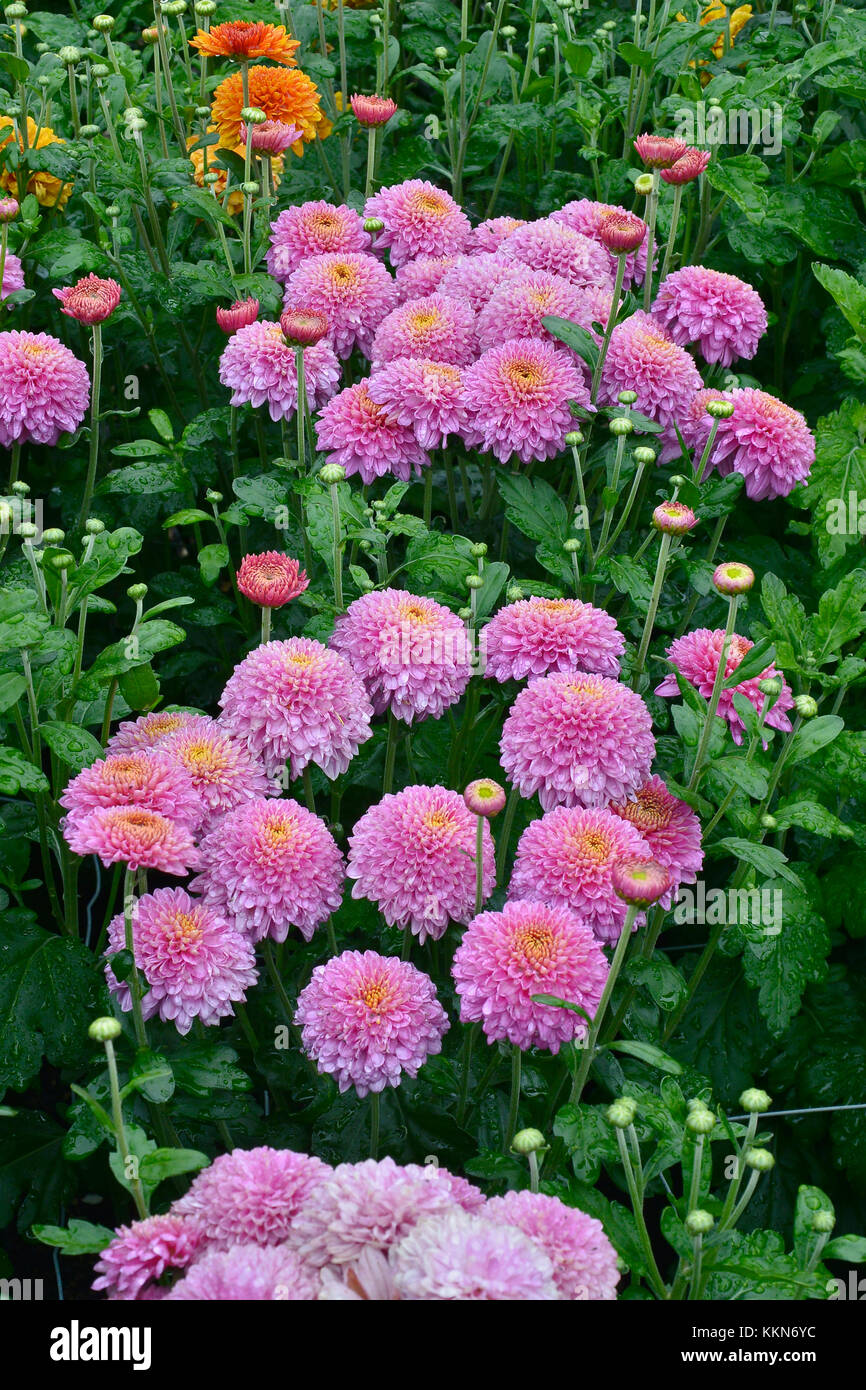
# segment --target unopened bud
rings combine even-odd
[[[483,586],[484,582],[483,577],[476,573],[470,573],[466,578],[465,583],[467,588],[471,590],[478,590]]]
[[[364,220],[363,226],[365,231],[373,235],[377,234],[384,229],[384,223],[380,218],[370,217]]]
[[[115,20],[113,16],[109,14],[99,14],[93,18],[91,22],[92,26],[97,32],[106,33],[111,32],[115,25]]]
[[[48,528],[43,533],[43,540],[46,546],[54,546],[61,545],[65,539],[65,531],[59,528]]]
[[[754,1147],[747,1150],[744,1156],[744,1163],[759,1172],[769,1172],[775,1165],[775,1158],[768,1149]]]
[[[106,529],[105,524],[100,518],[88,518],[84,528],[86,533],[90,535],[96,535],[100,534]]]
[[[702,1209],[695,1209],[687,1214],[685,1221],[686,1230],[690,1236],[695,1237],[706,1235],[713,1229],[716,1220],[711,1213]]]
[[[616,437],[628,435],[634,431],[634,423],[630,417],[624,416],[617,416],[610,420],[608,426],[609,432]]]
[[[565,442],[569,447],[574,448],[584,442],[584,436],[580,430],[571,430],[565,436]]]
[[[633,451],[636,462],[644,466],[648,466],[654,463],[656,458],[655,450],[648,446],[639,446]]]
[[[526,1128],[515,1134],[511,1147],[514,1153],[524,1155],[541,1151],[548,1147],[543,1134],[538,1129]]]
[[[729,419],[734,413],[735,407],[733,402],[725,400],[711,399],[706,404],[706,411],[713,419]]]
[[[637,1111],[637,1104],[633,1098],[625,1096],[617,1099],[609,1106],[606,1112],[606,1118],[611,1125],[617,1128],[623,1129],[633,1124]]]
[[[743,1091],[739,1098],[739,1103],[746,1113],[762,1113],[770,1108],[771,1098],[765,1090],[752,1087]]]
[[[58,52],[58,57],[61,63],[67,66],[72,67],[76,66],[81,60],[83,56],[82,52],[78,47],[71,45],[67,45],[60,48]]]
[[[830,1234],[834,1228],[835,1224],[835,1214],[831,1211],[826,1209],[822,1209],[813,1213],[812,1220],[812,1230],[818,1234]]]
[[[699,1135],[709,1134],[716,1126],[716,1116],[702,1103],[690,1111],[686,1118],[685,1123],[686,1128],[692,1133]]]
[[[647,196],[652,192],[653,186],[653,176],[648,173],[641,173],[635,181],[635,192],[639,195]]]
[[[330,487],[335,486],[345,480],[346,474],[346,470],[342,465],[334,463],[326,463],[321,469],[319,475],[321,481],[326,485]]]
[[[143,601],[146,596],[148,591],[148,587],[145,583],[140,582],[130,586],[127,590],[127,596],[133,601],[137,603]]]
[[[104,1042],[113,1040],[120,1036],[122,1030],[120,1024],[115,1018],[108,1016],[103,1016],[92,1021],[88,1028],[88,1035],[93,1041]]]
[[[818,711],[818,707],[817,703],[813,697],[807,694],[794,695],[794,706],[798,714],[804,719],[809,719],[814,717]]]

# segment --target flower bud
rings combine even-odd
[[[352,111],[360,125],[366,128],[374,128],[385,124],[393,117],[397,110],[397,105],[392,99],[375,95],[363,95],[355,93],[351,96],[350,101]]]
[[[90,70],[90,74],[98,83],[110,75],[111,70],[107,65],[101,64],[92,64]]]
[[[100,127],[94,124],[87,124],[81,126],[79,130],[80,137],[86,139],[95,139],[100,133]]]
[[[682,139],[644,133],[634,140],[634,148],[647,168],[652,169],[668,168],[687,153],[688,147]]]
[[[26,18],[27,14],[27,10],[25,5],[21,3],[13,3],[5,8],[4,13],[7,20],[11,21]]]
[[[517,36],[517,29],[511,25],[504,25],[500,30],[502,37],[509,41]]]
[[[580,430],[571,430],[565,436],[565,444],[572,448],[578,447],[584,441],[584,436]]]
[[[538,1129],[529,1128],[518,1131],[514,1136],[511,1147],[513,1152],[520,1155],[527,1155],[544,1150],[548,1147],[543,1134]]]
[[[318,311],[298,309],[284,312],[280,317],[280,325],[287,343],[293,346],[303,348],[311,347],[324,338],[328,330],[328,321],[326,316]]]
[[[80,62],[83,56],[82,52],[78,47],[71,45],[62,46],[58,51],[58,57],[61,63],[69,67],[74,67]]]
[[[815,1233],[829,1235],[832,1231],[836,1223],[835,1214],[831,1211],[824,1208],[813,1213],[812,1220],[812,1228]]]
[[[609,420],[608,427],[610,433],[617,437],[628,435],[634,431],[634,423],[630,417],[626,416],[616,416]]]
[[[579,554],[582,549],[582,543],[580,539],[576,537],[570,537],[563,542],[563,550],[568,554]]]
[[[637,400],[637,393],[632,390],[624,390],[619,392],[617,398],[619,402],[624,405],[630,406],[635,404]]]
[[[321,481],[328,486],[335,486],[346,479],[346,469],[341,465],[334,463],[327,463],[321,467],[319,475]]]
[[[147,594],[148,590],[148,586],[141,581],[130,586],[127,590],[127,596],[133,601],[137,603],[143,601]]]
[[[508,603],[515,603],[521,601],[524,597],[524,591],[517,583],[510,583],[506,590],[506,599]]]
[[[734,414],[735,406],[732,401],[720,399],[710,399],[706,404],[706,412],[714,419],[728,419]]]
[[[598,238],[610,253],[616,255],[623,255],[637,251],[647,236],[647,224],[637,215],[624,211],[614,210],[602,212],[599,223]]]
[[[18,215],[19,209],[19,205],[17,201],[14,197],[4,197],[0,199],[0,223],[9,223]]]
[[[18,533],[22,540],[26,542],[35,539],[39,533],[38,528],[34,523],[28,522],[21,522],[18,527]]]
[[[695,1237],[706,1235],[713,1229],[716,1220],[711,1213],[702,1209],[695,1209],[687,1214],[685,1221],[686,1230],[690,1236]]]
[[[479,816],[490,818],[498,814],[504,807],[506,803],[506,794],[501,785],[489,778],[473,780],[466,788],[463,794],[465,804],[470,811]]]
[[[457,615],[460,620],[464,622],[468,621],[471,618],[472,614],[471,608],[463,607],[458,610]]]
[[[771,702],[775,702],[781,694],[783,689],[783,682],[782,677],[778,676],[762,678],[758,683],[758,689],[764,694],[770,698]]]
[[[769,813],[764,813],[760,818],[759,825],[765,830],[769,832],[775,831],[778,825],[778,821],[776,817]]]
[[[633,1098],[627,1096],[623,1096],[614,1101],[608,1108],[606,1112],[606,1118],[611,1125],[621,1129],[628,1128],[634,1121],[637,1111],[637,1104]]]
[[[43,533],[43,540],[45,545],[50,546],[57,546],[62,544],[65,539],[65,531],[59,528],[48,528]]]
[[[91,22],[93,29],[100,33],[110,33],[113,29],[115,25],[115,20],[113,16],[109,14],[99,14],[93,18]]]
[[[215,0],[195,0],[194,9],[195,16],[208,17],[214,14],[217,8]]]
[[[652,192],[653,186],[653,178],[651,174],[645,173],[638,176],[634,185],[635,192],[639,195],[647,196]]]
[[[251,180],[242,183],[240,186],[241,192],[248,197],[254,197],[260,192],[260,186],[257,181]]]
[[[258,300],[254,298],[241,301],[235,301],[228,309],[218,306],[215,312],[216,321],[220,329],[227,334],[233,334],[243,327],[255,322],[258,316],[260,306]]]
[[[659,900],[671,887],[671,877],[669,869],[653,860],[635,860],[617,861],[612,868],[611,880],[615,893],[629,904],[645,907]]]
[[[698,519],[693,510],[681,502],[670,501],[661,504],[654,509],[652,516],[652,523],[655,528],[663,533],[679,536],[686,534],[697,525]]]
[[[715,1128],[716,1118],[712,1111],[701,1102],[691,1110],[685,1119],[685,1126],[692,1133],[698,1135],[708,1134]]]
[[[639,465],[648,466],[654,463],[656,458],[656,452],[651,447],[640,445],[633,451],[635,460]]]
[[[23,497],[28,495],[31,489],[27,482],[19,479],[12,483],[11,490],[15,495]]]
[[[767,1092],[758,1088],[748,1088],[740,1094],[739,1103],[745,1113],[762,1113],[771,1107],[771,1098]]]
[[[221,504],[224,499],[223,492],[210,488],[206,490],[205,498],[209,503],[217,505]]]
[[[116,1039],[122,1032],[121,1025],[115,1018],[108,1016],[103,1016],[92,1021],[88,1028],[88,1035],[93,1041],[104,1042]]]
[[[266,112],[260,108],[256,107],[244,107],[241,111],[241,119],[246,125],[250,126],[262,124],[268,120]]]
[[[744,1155],[745,1164],[759,1172],[769,1172],[775,1165],[775,1159],[773,1155],[767,1148],[751,1147]]]
[[[716,567],[712,579],[713,585],[720,594],[728,596],[737,595],[747,592],[753,587],[755,579],[754,571],[748,566],[739,562],[726,562]]]
[[[465,583],[467,588],[471,590],[477,590],[481,588],[484,583],[483,577],[476,573],[470,573],[466,578]]]
[[[384,229],[384,223],[380,218],[374,217],[369,217],[364,220],[363,225],[365,231],[373,235],[377,234]]]
[[[203,120],[209,119],[211,114],[211,108],[208,106],[196,106],[194,115],[195,113],[196,118]]]
[[[804,719],[809,719],[814,717],[818,711],[818,707],[817,703],[813,697],[807,694],[794,695],[794,706],[798,714]]]
[[[484,558],[487,554],[488,550],[488,546],[484,543],[475,543],[470,548],[470,553],[474,559]]]
[[[105,524],[100,518],[88,518],[84,525],[85,532],[89,535],[99,535],[106,529]]]
[[[444,62],[448,57],[448,49],[442,46],[437,46],[433,52],[433,56],[440,62]]]
[[[60,551],[48,557],[47,561],[52,569],[61,573],[70,568],[75,564],[75,557],[68,551]]]

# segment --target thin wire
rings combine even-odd
[[[96,877],[96,886],[93,894],[87,904],[86,911],[86,918],[87,924],[85,940],[86,946],[90,947],[90,942],[92,930],[92,909],[98,898],[101,892],[101,881],[102,877],[101,872],[100,862],[97,856],[92,856],[95,869]]]
[[[768,1110],[760,1113],[759,1122],[768,1117],[794,1116],[807,1114],[866,1109],[866,1102],[862,1103],[851,1103],[818,1107],[810,1107],[802,1109],[782,1110]],[[727,1120],[742,1121],[752,1118],[749,1114],[726,1116]]]

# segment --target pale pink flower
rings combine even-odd
[[[134,720],[121,722],[106,746],[106,755],[137,751],[158,746],[174,733],[198,716],[189,711],[177,710],[162,710],[141,716]]]
[[[514,1226],[488,1220],[485,1215],[474,1217],[461,1212],[451,1212],[421,1221],[395,1248],[391,1257],[396,1291],[401,1299],[412,1301],[550,1301],[559,1299],[551,1261],[540,1245]]]
[[[451,434],[459,434],[468,419],[468,407],[465,395],[463,369],[450,363],[418,357],[401,357],[390,362],[370,378],[366,388],[370,398],[401,426],[411,428],[420,446],[426,450],[441,447]]]
[[[390,312],[378,327],[370,353],[374,369],[400,357],[422,357],[463,365],[471,364],[476,354],[475,316],[469,305],[459,299],[437,293],[418,299],[408,300]]]
[[[440,287],[440,283],[457,258],[447,255],[436,257],[420,257],[401,266],[396,270],[395,281],[400,303],[434,294]]]
[[[241,803],[255,798],[279,795],[279,785],[267,775],[261,762],[240,739],[231,736],[223,725],[207,716],[196,716],[159,745],[159,755],[183,771],[190,780],[204,810],[208,821]]]
[[[73,852],[80,855],[96,854],[105,866],[123,861],[130,870],[152,869],[175,876],[183,876],[199,862],[188,823],[176,822],[159,813],[136,806],[101,806],[91,811],[68,817],[64,826],[64,836]]]
[[[238,1148],[218,1156],[196,1176],[186,1194],[172,1204],[172,1212],[195,1222],[202,1231],[204,1242],[209,1249],[228,1250],[240,1244],[252,1243],[260,1247],[283,1247],[304,1204],[318,1185],[329,1176],[331,1168],[318,1158],[291,1150],[263,1146],[247,1150]]]
[[[378,252],[389,248],[391,264],[396,268],[419,256],[439,256],[457,254],[463,250],[471,231],[469,220],[451,196],[426,180],[412,179],[382,189],[367,200],[364,210],[364,218],[379,218],[385,225],[373,246]]]
[[[703,855],[700,820],[692,808],[685,802],[671,793],[662,779],[654,774],[627,802],[610,805],[609,810],[635,827],[648,844],[652,858],[671,870],[675,883],[694,883],[703,862]]]
[[[578,323],[588,318],[590,313],[585,290],[559,275],[543,271],[526,271],[507,279],[496,288],[479,314],[477,324],[478,342],[482,351],[510,340],[531,337],[551,340],[552,336],[542,322],[545,316],[554,316]]]
[[[468,253],[473,255],[496,252],[502,244],[512,233],[525,224],[525,219],[518,219],[508,216],[499,216],[481,221],[473,228],[466,248]]]
[[[329,338],[338,356],[345,360],[356,345],[368,358],[376,328],[397,303],[397,289],[393,278],[385,267],[372,255],[352,252],[335,252],[305,258],[288,276],[284,297],[284,310],[304,309],[322,313],[327,318]]]
[[[231,403],[236,406],[249,403],[256,407],[267,404],[270,418],[275,421],[292,418],[297,408],[298,398],[297,364],[294,347],[286,343],[281,324],[263,320],[248,324],[232,334],[220,358],[219,375],[221,383],[232,391]],[[326,339],[304,351],[304,374],[308,406],[315,411],[337,391],[340,376],[340,367],[332,347]]]
[[[226,1250],[208,1250],[167,1293],[167,1301],[311,1301],[317,1299],[318,1279],[287,1246],[262,1246],[242,1242]]]
[[[711,464],[723,477],[735,471],[746,477],[745,490],[750,501],[786,497],[797,484],[807,480],[815,459],[815,438],[801,413],[768,393],[752,388],[736,388],[723,396],[735,403],[732,417],[720,421],[711,456]],[[695,424],[695,448],[702,451],[713,422],[703,411]]]
[[[363,229],[363,220],[356,211],[344,205],[336,205],[319,199],[283,209],[271,226],[270,247],[267,254],[267,266],[269,273],[281,282],[285,282],[296,268],[309,257],[326,254],[364,253],[371,247],[371,236]]]
[[[168,1270],[185,1269],[195,1259],[203,1240],[203,1233],[197,1223],[174,1214],[167,1214],[150,1217],[118,1228],[111,1243],[102,1252],[94,1268],[97,1277],[91,1286],[95,1291],[105,1292],[109,1301],[134,1301],[161,1294],[156,1281]]]
[[[734,276],[700,266],[687,266],[668,275],[659,287],[653,306],[653,314],[668,330],[674,342],[683,345],[696,342],[705,361],[730,366],[735,358],[752,358],[767,327],[767,313],[759,294],[750,285]]]
[[[611,283],[609,253],[595,241],[563,223],[547,219],[540,219],[517,229],[502,244],[499,254],[506,259],[519,262],[534,270],[541,270],[560,275],[577,285],[608,287]]]
[[[461,255],[454,258],[453,263],[443,276],[439,289],[441,293],[452,297],[465,299],[476,313],[480,312],[487,303],[492,293],[504,282],[521,277],[527,273],[527,268],[519,262],[507,260],[500,255],[492,253],[481,253],[476,255]]]
[[[488,1202],[485,1212],[491,1219],[517,1227],[545,1251],[553,1265],[553,1277],[561,1298],[568,1300],[608,1301],[617,1299],[616,1288],[619,1278],[616,1251],[604,1231],[601,1221],[553,1196],[524,1190],[509,1192]]]
[[[15,442],[55,445],[63,432],[73,433],[84,420],[90,400],[90,380],[86,366],[58,340],[48,334],[13,330],[0,333],[0,378],[4,386],[0,398],[0,445],[9,449]]]
[[[59,801],[69,813],[69,825],[97,807],[136,806],[153,811],[195,829],[200,823],[205,810],[201,797],[187,771],[154,752],[141,751],[111,754],[91,764],[70,781]]]
[[[341,465],[349,476],[359,474],[363,483],[368,484],[388,472],[401,481],[408,481],[429,463],[429,458],[410,425],[400,423],[398,416],[376,402],[370,393],[373,378],[366,378],[337,394],[322,411],[316,424],[318,449],[329,453],[329,462]]]
[[[11,252],[7,251],[3,269],[2,285],[0,285],[0,299],[5,297],[24,287],[24,274],[22,264],[19,258]]]
[[[603,610],[576,599],[555,599],[532,597],[501,607],[484,629],[485,675],[500,681],[545,675],[552,671],[575,670],[613,677],[618,677],[625,641],[613,618]]]
[[[638,395],[634,408],[664,426],[673,426],[685,412],[695,392],[701,389],[702,381],[692,358],[686,350],[675,343],[665,327],[649,314],[639,311],[613,329],[602,372],[599,401],[614,405],[621,390],[632,390]]]
[[[697,629],[677,638],[666,651],[668,659],[679,673],[694,686],[705,699],[710,699],[723,648],[725,636],[725,629]],[[782,676],[772,662],[763,671],[733,687],[722,690],[716,715],[728,722],[735,743],[741,744],[745,726],[734,705],[733,696],[740,693],[751,702],[759,713],[770,700],[759,690],[759,681]],[[786,712],[793,707],[793,695],[784,678],[781,694],[767,714],[764,722],[771,728],[786,732],[790,731],[791,724]],[[730,677],[754,645],[750,639],[735,633],[729,642],[725,663],[725,678]],[[679,688],[673,671],[654,691],[659,695],[679,697]]]

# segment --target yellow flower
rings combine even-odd
[[[63,208],[66,204],[74,186],[70,183],[65,183],[50,173],[30,170],[25,192],[35,195],[40,205],[50,207],[56,205]],[[38,149],[57,143],[65,143],[50,127],[43,127],[37,131],[36,121],[27,116],[27,144],[29,150]],[[18,193],[18,170],[5,168],[0,173],[0,188],[16,197]],[[0,117],[0,130],[9,127],[11,132],[5,137],[0,136],[0,149],[4,148],[15,136],[15,123],[10,117]],[[23,152],[24,145],[19,134],[16,141]]]
[[[751,17],[753,13],[751,3],[737,7],[730,15],[729,27],[731,48],[736,37]],[[720,0],[710,0],[702,12],[699,20],[700,26],[726,19],[728,14],[727,6]],[[716,59],[721,59],[725,54],[726,34],[719,35],[712,48],[712,53]],[[681,13],[677,13],[676,20],[686,22],[687,17]],[[709,75],[702,73],[702,82],[705,86],[710,79]],[[708,60],[700,59],[699,63],[702,67]],[[695,62],[691,61],[690,66],[695,68]]]

